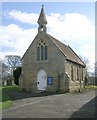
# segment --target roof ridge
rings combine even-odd
[[[48,34],[46,35],[51,39],[52,38],[64,45],[67,46],[64,44],[63,43],[52,36]],[[65,56],[66,57],[67,57],[57,44],[52,40],[52,41],[58,48]]]
[[[86,65],[85,64],[81,59],[80,57],[79,59],[79,57],[73,50],[68,44],[68,46],[66,45],[62,42],[52,36],[48,34],[47,35],[58,48],[63,54],[66,58],[67,60],[68,58],[68,60],[81,65],[85,67]]]
[[[76,53],[69,45],[68,46],[72,51],[82,62],[85,66],[86,66],[84,62],[82,60]]]
[[[54,38],[54,39],[67,47],[69,46],[66,45],[65,44],[54,37],[48,34],[50,37]]]

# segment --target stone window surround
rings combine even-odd
[[[47,46],[44,40],[41,38],[38,43],[37,48],[37,61],[40,61],[47,60],[48,56],[47,54],[48,50],[47,51]]]

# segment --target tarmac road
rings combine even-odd
[[[65,94],[56,94],[47,96],[35,97],[31,96],[27,97],[26,95],[26,97],[22,95],[22,96],[20,99],[21,94],[19,93],[12,93],[14,97],[18,98],[17,99],[13,101],[13,103],[11,107],[5,110],[3,110],[2,117],[5,118],[95,118],[95,98],[97,101],[97,98],[95,96],[95,91],[93,90],[86,92],[83,95],[82,93],[78,94],[69,94],[71,93]]]

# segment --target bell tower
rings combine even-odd
[[[42,32],[46,32],[46,26],[47,22],[46,17],[44,11],[44,5],[42,5],[41,11],[37,22],[39,25],[38,29],[38,33],[44,31]]]

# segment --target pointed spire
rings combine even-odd
[[[46,17],[44,11],[44,6],[43,4],[41,10],[40,15],[38,20],[38,24],[47,24],[47,22]]]
[[[44,11],[44,6],[43,4],[41,10],[38,21],[37,22],[39,25],[39,29],[38,27],[39,31],[46,31],[46,26],[47,22],[46,17]]]

